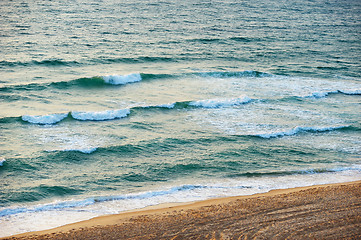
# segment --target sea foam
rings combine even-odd
[[[308,98],[322,98],[326,97],[330,94],[336,94],[338,93],[348,95],[361,95],[361,90],[357,89],[344,89],[342,90],[338,90],[326,91],[314,92],[310,95],[306,96],[303,97]]]
[[[307,97],[322,98],[323,98],[329,95],[330,94],[339,92],[337,91],[331,91],[329,92],[316,92],[312,93],[312,94],[311,96],[307,96]]]
[[[163,108],[167,108],[171,109],[175,107],[176,103],[169,103],[167,104],[163,104],[157,105],[154,107]]]
[[[352,90],[339,90],[339,92],[340,92],[347,95],[361,95],[361,89],[354,89]]]
[[[0,158],[0,166],[4,166],[3,165],[6,160],[5,158]]]
[[[98,149],[96,148],[91,147],[89,148],[73,149],[66,149],[62,151],[71,152],[79,152],[83,153],[88,154],[92,153]]]
[[[270,138],[275,138],[279,137],[290,136],[295,135],[301,132],[323,132],[332,131],[348,127],[348,126],[328,127],[302,127],[298,126],[294,128],[286,131],[275,132],[271,133],[258,134],[254,135],[256,136],[269,139]]]
[[[96,151],[98,149],[95,147],[86,147],[82,148],[70,148],[60,149],[48,150],[45,151],[49,152],[79,152],[87,154],[90,154]]]
[[[145,109],[152,108],[164,108],[173,109],[175,107],[176,103],[167,103],[165,104],[154,105],[150,105],[140,106],[140,107]]]
[[[360,166],[354,165],[355,166],[335,167],[331,166],[330,168],[320,171],[317,169],[309,169],[305,171],[297,171],[284,175],[265,175],[264,177],[252,178],[245,176],[235,178],[230,180],[217,182],[211,181],[206,183],[201,181],[197,184],[183,184],[170,186],[145,192],[111,196],[103,196],[91,197],[83,199],[63,201],[56,201],[51,203],[16,207],[14,208],[4,208],[0,209],[0,217],[7,218],[2,223],[2,229],[0,229],[0,237],[4,237],[13,234],[32,231],[37,231],[56,227],[74,222],[77,222],[98,216],[112,214],[171,202],[189,202],[203,200],[211,198],[249,195],[266,192],[276,189],[282,189],[321,184],[345,182],[359,180]]]
[[[138,73],[131,73],[133,74],[123,75],[113,75],[103,76],[103,79],[105,83],[115,85],[123,85],[129,83],[138,82],[142,80],[142,78],[140,74]]]
[[[212,108],[227,107],[232,106],[249,103],[252,99],[246,96],[241,96],[243,97],[233,98],[223,98],[209,99],[205,100],[193,101],[189,103],[190,106],[194,106],[208,108]]]
[[[36,116],[30,115],[26,115],[22,116],[22,120],[30,123],[39,124],[54,124],[61,121],[67,117],[68,115],[68,113],[62,113],[58,114],[40,115]]]
[[[87,112],[73,111],[71,112],[71,116],[75,119],[80,120],[99,121],[110,120],[114,119],[123,118],[130,114],[130,110],[128,109],[121,109],[117,110],[109,110],[97,112]]]

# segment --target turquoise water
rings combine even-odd
[[[0,236],[49,228],[106,214],[110,214],[168,202],[184,202],[224,196],[247,195],[282,188],[361,180],[361,39],[361,3],[357,1],[214,1],[90,1],[5,1],[0,2],[0,102]]]

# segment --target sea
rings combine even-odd
[[[0,5],[0,237],[26,232],[47,229],[103,215],[114,214],[160,204],[190,202],[214,198],[263,193],[271,190],[361,180],[361,1],[355,0],[159,0],[1,0]]]

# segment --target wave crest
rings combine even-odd
[[[21,66],[34,66],[41,65],[54,67],[55,66],[66,66],[77,65],[81,64],[79,62],[74,60],[72,61],[63,60],[59,59],[48,59],[44,60],[35,60],[23,62],[21,61],[0,61],[0,66],[8,67]]]
[[[95,147],[84,147],[82,148],[69,148],[61,149],[49,150],[46,152],[78,152],[86,154],[90,154],[94,152],[99,148]]]
[[[126,117],[129,113],[130,115],[130,110],[128,109],[120,109],[118,110],[109,110],[97,112],[81,112],[75,111],[71,112],[71,116],[75,119],[79,120],[83,120],[100,121],[117,119]]]
[[[331,91],[317,92],[313,92],[310,96],[306,96],[306,98],[322,98],[326,97],[331,94],[337,94],[354,95],[361,95],[361,90],[359,89],[350,89],[346,90],[347,89],[343,90],[337,90]]]
[[[6,159],[5,158],[1,158],[0,156],[0,166],[3,166],[4,162],[6,162]]]
[[[328,127],[302,127],[298,126],[288,131],[275,132],[271,133],[257,134],[255,136],[268,139],[271,138],[275,138],[279,137],[290,136],[295,135],[301,132],[325,132],[337,130],[349,127],[350,126],[346,126]]]
[[[23,121],[29,122],[30,123],[46,125],[50,124],[54,124],[59,122],[66,118],[68,115],[68,113],[60,113],[56,114],[42,115],[35,116],[29,115],[25,115],[21,117]]]
[[[138,82],[142,80],[141,74],[139,73],[131,73],[133,74],[123,75],[112,75],[104,76],[103,79],[106,82],[104,83],[115,85],[125,85],[123,84]]]
[[[252,99],[246,96],[241,96],[243,97],[233,98],[220,98],[203,100],[195,101],[189,103],[190,106],[202,107],[207,108],[213,108],[226,107],[244,104],[249,103]]]

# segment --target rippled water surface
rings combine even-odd
[[[184,202],[224,196],[247,195],[282,188],[357,180],[361,180],[361,64],[360,60],[361,2],[352,0],[338,1],[170,1],[117,1],[113,0],[95,1],[35,1],[5,0],[0,3],[0,236],[49,228],[106,214],[110,214],[166,202]]]

